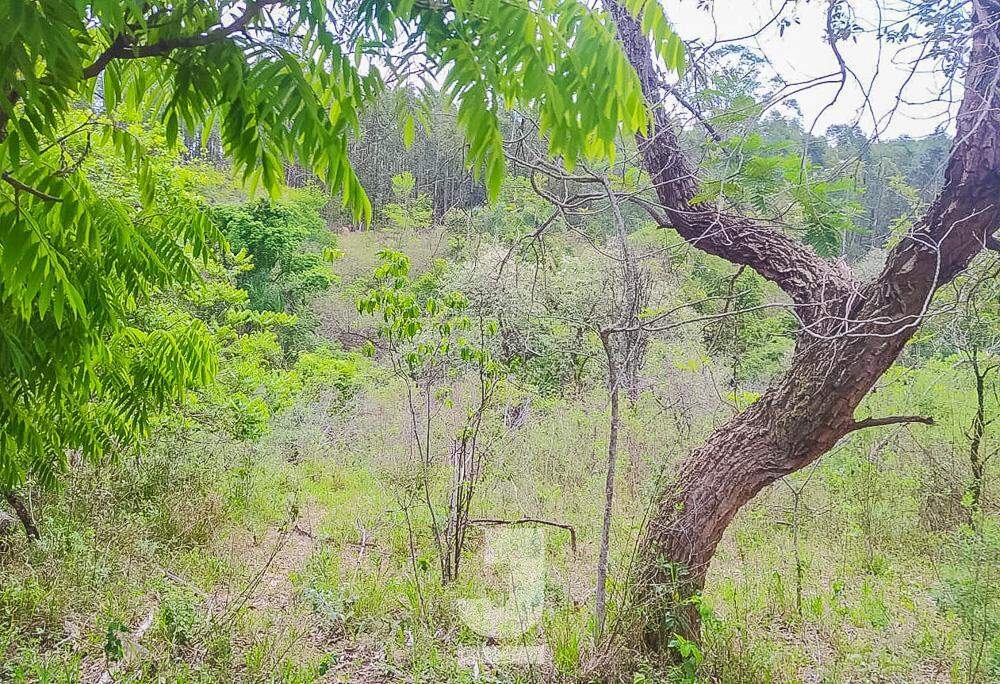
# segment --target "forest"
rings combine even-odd
[[[1000,0],[0,0],[0,683],[582,683],[669,684],[1000,683],[1000,164]]]

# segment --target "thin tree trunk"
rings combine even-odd
[[[606,616],[606,591],[607,573],[616,471],[617,466],[620,419],[618,371],[618,363],[610,337],[610,333],[604,332],[601,336],[609,366],[609,376],[610,422],[605,490],[604,509],[597,572],[595,610],[596,636],[597,642],[602,638]]]
[[[17,493],[11,490],[4,492],[4,497],[8,504],[14,511],[21,523],[28,538],[32,540],[36,540],[40,539],[40,534],[34,520],[24,499]]]
[[[608,361],[608,383],[610,410],[610,420],[604,510],[597,573],[595,611],[596,637],[599,642],[603,634],[606,616],[606,594],[607,572],[621,421],[620,414],[620,398],[623,380],[631,405],[638,399],[639,384],[638,377],[644,362],[649,333],[639,326],[641,312],[648,302],[650,291],[649,282],[640,268],[628,242],[628,234],[618,200],[606,178],[604,184],[612,212],[619,246],[622,271],[622,300],[617,306],[618,312],[614,325],[600,331],[600,338]]]
[[[971,359],[975,380],[977,404],[971,427],[969,456],[972,475],[972,481],[969,487],[970,502],[969,511],[969,523],[975,528],[977,515],[981,508],[983,480],[985,465],[981,451],[986,428],[985,409],[986,388],[985,384],[986,378],[992,368],[981,369],[978,360],[977,355],[973,352]]]

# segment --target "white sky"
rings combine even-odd
[[[907,135],[916,137],[929,134],[947,121],[947,111],[942,103],[915,105],[899,104],[894,114],[898,93],[912,71],[912,62],[919,53],[919,47],[882,44],[881,49],[874,33],[879,24],[879,5],[883,6],[882,25],[900,16],[885,8],[886,0],[852,0],[856,22],[869,32],[838,44],[849,69],[853,70],[871,93],[871,107],[866,106],[862,88],[849,73],[847,85],[835,104],[820,115],[836,94],[837,84],[818,86],[794,96],[802,111],[806,129],[820,116],[814,132],[821,133],[831,124],[856,122],[870,135],[876,128],[873,119],[879,120],[878,131],[881,139]],[[828,2],[824,0],[800,0],[788,3],[783,16],[798,17],[800,23],[789,26],[781,37],[777,21],[758,36],[738,43],[754,49],[768,59],[775,72],[789,82],[797,82],[839,71],[835,56],[824,38]],[[747,35],[768,22],[782,6],[782,0],[716,0],[712,12],[699,9],[697,0],[662,0],[668,15],[682,37],[710,42],[717,31],[717,38],[722,40]],[[919,67],[905,88],[904,99],[914,103],[934,98],[945,79],[930,72],[932,66],[929,61]],[[875,76],[874,88],[868,87]]]

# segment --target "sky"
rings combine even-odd
[[[910,78],[913,60],[919,53],[919,46],[879,44],[874,32],[879,25],[879,5],[888,4],[883,0],[852,0],[856,22],[866,31],[855,40],[849,39],[838,44],[847,65],[864,85],[864,90],[852,76],[833,106],[838,84],[822,85],[795,95],[807,129],[816,121],[815,133],[821,133],[831,124],[857,123],[870,136],[877,130],[880,139],[909,135],[915,137],[931,134],[939,127],[947,124],[947,108],[941,103],[913,105],[897,102],[897,96],[905,83],[904,100],[919,102],[931,99],[944,82],[943,75],[931,73],[930,64],[921,65]],[[799,18],[799,23],[793,23],[780,35],[777,21],[755,37],[737,43],[754,49],[767,58],[774,72],[791,83],[840,71],[835,55],[824,39],[828,2],[824,0],[802,0],[786,3],[781,0],[715,0],[712,11],[699,10],[697,0],[662,0],[672,23],[685,40],[698,39],[710,43],[716,31],[718,39],[730,39],[750,34],[766,23],[786,4],[783,16]],[[884,8],[881,15],[883,24],[900,15]],[[870,104],[866,104],[865,89],[870,92]]]

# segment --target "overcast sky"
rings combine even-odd
[[[823,112],[838,91],[835,84],[819,86],[796,95],[807,129],[818,116],[815,132],[822,133],[831,124],[856,122],[871,135],[877,119],[881,139],[903,135],[920,136],[929,134],[947,121],[946,108],[940,103],[916,105],[899,104],[893,115],[898,93],[910,74],[913,60],[919,53],[917,46],[881,45],[874,34],[879,24],[879,2],[875,0],[853,0],[857,23],[868,31],[856,39],[840,42],[839,47],[849,68],[855,72],[867,89],[875,76],[869,110],[861,86],[851,77],[836,103]],[[791,25],[780,35],[777,21],[755,38],[740,42],[767,57],[775,72],[787,81],[797,82],[839,71],[837,61],[829,45],[824,42],[827,0],[800,0],[789,4],[783,16],[798,17],[800,23]],[[709,43],[716,32],[719,39],[734,38],[752,33],[768,22],[782,6],[782,0],[716,0],[712,13],[699,9],[697,0],[661,0],[673,24],[685,39],[700,39]],[[931,63],[919,67],[905,88],[905,100],[916,102],[933,98],[943,82],[943,77],[930,73]],[[890,9],[883,9],[883,24],[899,16]]]

